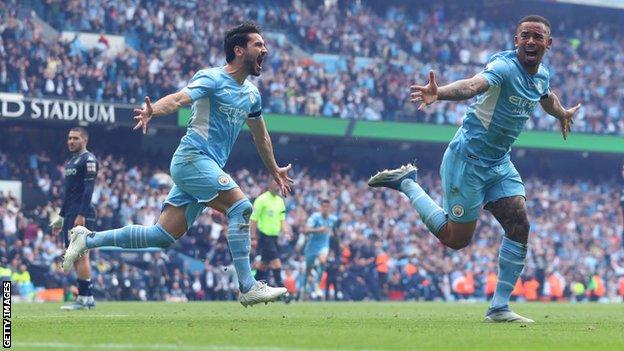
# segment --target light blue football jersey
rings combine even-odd
[[[191,116],[188,123],[186,135],[182,138],[181,143],[186,143],[195,147],[213,159],[222,169],[226,163],[232,148],[247,118],[261,118],[261,99],[260,94],[256,86],[247,80],[241,85],[229,74],[225,71],[224,67],[216,67],[198,71],[183,90],[190,96],[193,102]]]
[[[538,72],[534,75],[528,74],[519,61],[515,50],[508,50],[493,55],[486,67],[480,74],[486,78],[489,84],[489,90],[477,96],[477,101],[468,108],[462,125],[448,146],[466,160],[474,164],[485,167],[490,167],[508,161],[511,146],[516,140],[541,99],[549,93],[549,74],[544,65],[540,65]]]
[[[321,233],[312,233],[309,242],[309,246],[322,245],[328,245],[331,231],[337,223],[337,217],[331,214],[326,218],[319,212],[314,212],[308,219],[306,223],[307,227],[317,228],[324,227],[328,228],[328,231]]]

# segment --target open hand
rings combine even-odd
[[[572,126],[574,122],[573,119],[574,115],[577,113],[581,106],[581,104],[580,103],[575,106],[569,109],[565,110],[565,112],[564,116],[559,119],[561,125],[562,131],[562,133],[564,140],[567,140],[567,137],[571,130],[571,124]]]
[[[421,102],[417,110],[421,111],[427,106],[437,101],[438,97],[438,86],[435,80],[435,76],[432,70],[429,73],[429,80],[428,84],[424,86],[414,85],[410,86],[410,102],[415,103]]]
[[[151,101],[148,95],[145,98],[145,105],[140,109],[134,109],[134,119],[138,121],[137,125],[132,130],[136,130],[142,128],[143,135],[147,133],[148,124],[152,117],[153,110],[151,105]]]
[[[280,193],[281,191],[282,196],[286,196],[292,191],[290,186],[295,181],[288,176],[288,172],[292,167],[291,163],[284,167],[278,167],[276,171],[273,175],[273,177],[277,183],[280,188]]]

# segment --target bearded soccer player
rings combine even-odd
[[[74,227],[71,232],[71,242],[62,265],[66,270],[87,250],[103,246],[114,246],[129,249],[152,247],[167,248],[183,235],[207,205],[225,214],[228,218],[227,238],[239,283],[241,305],[246,306],[276,300],[288,291],[282,287],[274,288],[254,279],[250,267],[250,240],[249,223],[253,206],[232,178],[223,169],[244,122],[248,125],[261,158],[284,196],[289,193],[292,180],[287,176],[291,166],[277,167],[270,138],[261,114],[261,99],[258,89],[246,78],[250,75],[257,76],[261,74],[263,60],[267,54],[267,49],[257,24],[246,22],[228,31],[225,36],[224,43],[227,64],[222,67],[211,68],[198,71],[187,86],[178,92],[164,97],[152,105],[148,96],[143,109],[135,109],[136,129],[141,128],[145,134],[152,118],[173,114],[183,106],[192,104],[192,113],[187,130],[172,158],[170,169],[174,184],[165,202],[157,224],[150,226],[132,225],[109,231],[93,232],[82,226]]]
[[[458,250],[467,246],[471,241],[482,205],[493,214],[506,232],[500,248],[498,280],[494,296],[485,318],[485,322],[534,322],[513,312],[509,308],[510,295],[523,268],[527,252],[529,225],[525,203],[525,190],[520,176],[510,159],[510,148],[538,103],[548,113],[560,121],[564,141],[567,137],[574,117],[581,104],[569,109],[563,108],[557,96],[550,90],[548,69],[540,62],[552,43],[550,22],[541,16],[533,15],[522,18],[518,23],[514,40],[516,49],[495,54],[482,72],[469,79],[463,79],[441,87],[437,86],[434,73],[430,71],[429,82],[426,86],[411,85],[411,101],[420,104],[420,110],[438,100],[465,100],[477,96],[476,102],[469,107],[463,123],[446,150],[440,169],[444,198],[443,208],[439,207],[424,191],[417,182],[417,171],[414,165],[405,165],[398,169],[379,172],[369,180],[370,187],[386,187],[400,191],[407,195],[429,230],[446,246]]]
[[[91,203],[98,168],[98,164],[94,155],[87,150],[88,134],[83,127],[75,127],[68,132],[67,146],[72,155],[65,165],[64,201],[60,213],[51,223],[53,236],[62,233],[66,249],[69,245],[69,229],[75,226],[94,226],[96,218],[95,208]],[[73,266],[76,270],[78,289],[78,296],[72,304],[62,306],[61,309],[68,310],[78,310],[95,308],[95,304],[91,289],[91,274],[89,257],[88,253],[73,262]],[[72,268],[71,264],[66,271]]]

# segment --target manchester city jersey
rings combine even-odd
[[[320,212],[316,212],[310,216],[307,221],[307,227],[316,228],[324,227],[328,229],[326,232],[316,233],[312,233],[310,238],[309,245],[328,245],[331,231],[337,223],[337,217],[334,215],[329,215],[326,219]]]
[[[190,96],[193,102],[191,117],[188,124],[187,133],[180,142],[190,144],[197,148],[215,161],[222,169],[226,163],[232,148],[247,118],[259,118],[261,114],[261,98],[257,87],[247,80],[241,85],[221,67],[199,70],[183,90]]]
[[[462,125],[455,135],[449,146],[453,150],[466,160],[479,166],[488,167],[499,164],[508,160],[511,146],[517,138],[542,97],[549,93],[549,73],[542,64],[535,75],[528,74],[517,58],[516,51],[510,50],[495,54],[481,73],[487,80],[490,88],[485,92],[477,96],[477,100],[468,109]]]

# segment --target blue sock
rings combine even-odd
[[[402,192],[408,196],[412,205],[420,215],[421,219],[432,233],[437,236],[438,232],[448,223],[447,215],[444,210],[437,205],[422,188],[419,184],[410,179],[406,179],[402,181],[400,188]]]
[[[246,199],[242,199],[231,206],[226,212],[228,219],[228,224],[227,239],[239,282],[239,289],[244,293],[250,290],[256,282],[252,274],[250,264],[250,248],[251,244],[249,226],[249,222],[253,209],[252,204]]]
[[[158,248],[167,248],[176,241],[160,224],[150,226],[130,225],[116,229],[98,232],[93,232],[87,236],[86,241],[87,248],[93,248],[107,246],[119,247],[126,249],[136,249],[153,247]]]
[[[527,250],[527,245],[516,242],[504,236],[499,253],[499,265],[498,280],[494,296],[490,306],[490,311],[504,309],[508,308],[509,298],[514,288],[518,278],[524,267]]]
[[[318,271],[317,284],[317,285],[321,285],[320,284],[322,280],[323,273],[324,273],[326,268],[326,264],[324,263],[319,263],[317,273]]]

